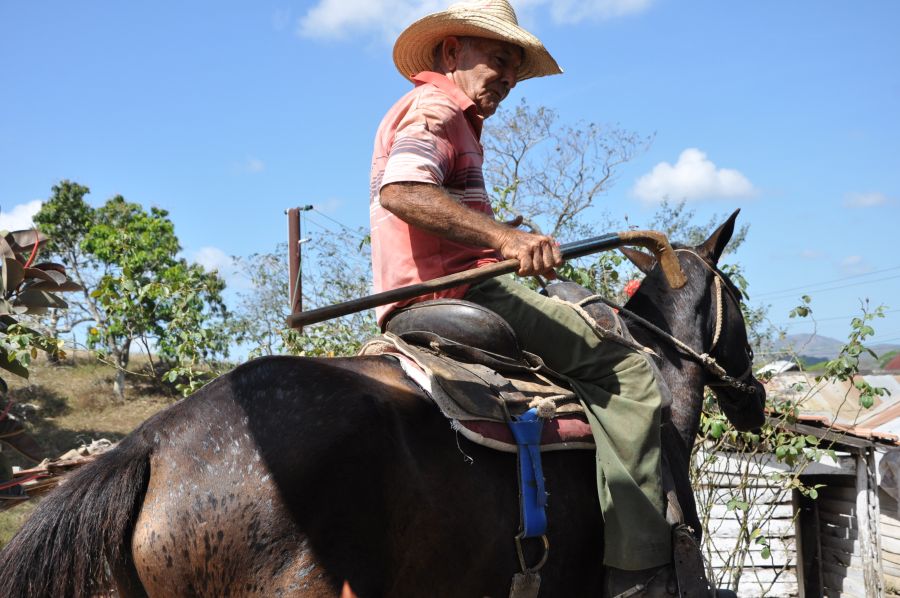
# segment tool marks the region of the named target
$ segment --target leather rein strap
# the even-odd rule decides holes
[[[713,268],[700,256],[694,251],[687,249],[676,249],[675,252],[682,252],[695,256],[714,276],[714,280],[716,307],[716,315],[714,335],[710,348],[703,353],[699,353],[683,342],[640,316],[599,295],[592,296],[581,301],[581,305],[593,299],[599,300],[629,317],[661,338],[667,341],[695,361],[701,364],[713,375],[727,385],[747,394],[754,394],[757,390],[755,386],[742,382],[752,372],[752,359],[747,369],[739,377],[733,377],[710,355],[717,345],[720,338],[723,324],[723,299],[722,294],[723,288],[739,305],[740,301],[728,287],[721,274]]]

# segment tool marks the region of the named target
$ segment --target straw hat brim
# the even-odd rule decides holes
[[[505,41],[524,48],[524,56],[518,72],[518,82],[529,78],[560,74],[564,72],[537,37],[513,23],[479,11],[465,8],[449,10],[429,15],[415,22],[400,34],[394,46],[393,56],[395,64],[400,73],[409,80],[419,72],[433,70],[433,51],[439,42],[449,36],[472,36]]]

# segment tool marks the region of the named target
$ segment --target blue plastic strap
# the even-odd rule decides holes
[[[522,525],[521,536],[525,538],[539,537],[545,534],[547,526],[547,518],[545,509],[547,502],[539,448],[543,421],[537,414],[537,409],[531,409],[509,423],[510,428],[518,446],[518,456]]]

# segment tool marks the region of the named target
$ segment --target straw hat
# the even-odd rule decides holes
[[[409,79],[416,74],[433,68],[433,52],[438,43],[447,36],[471,36],[505,41],[524,48],[524,58],[518,73],[518,81],[534,77],[561,74],[562,70],[540,41],[535,36],[518,26],[516,14],[507,0],[467,0],[452,5],[445,11],[428,15],[415,22],[400,34],[395,44],[393,54],[395,65],[403,76]]]

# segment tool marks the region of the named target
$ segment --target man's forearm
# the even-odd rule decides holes
[[[396,183],[387,185],[381,190],[380,201],[382,206],[405,222],[439,236],[469,245],[494,248],[499,250],[509,229],[486,215],[468,208],[456,201],[439,186],[421,183]]]
[[[557,244],[552,237],[525,232],[498,222],[485,214],[470,209],[456,201],[439,186],[420,183],[393,183],[381,188],[380,202],[383,207],[407,223],[439,236],[464,244],[495,249],[505,259],[517,259],[520,265],[518,275],[544,274],[554,276],[552,269],[562,264],[562,258]]]

